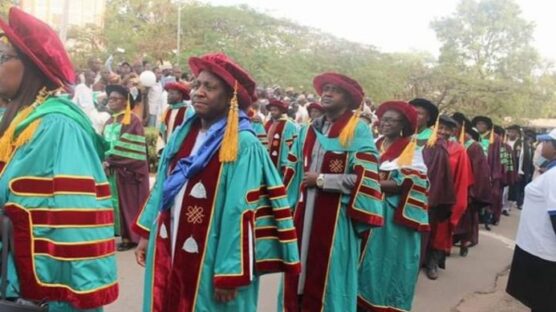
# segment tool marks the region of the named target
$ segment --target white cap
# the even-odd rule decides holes
[[[537,138],[538,141],[549,141],[556,140],[556,129],[553,129],[553,130],[547,133],[542,135],[538,135]]]

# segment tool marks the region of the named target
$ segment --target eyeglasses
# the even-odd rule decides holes
[[[379,120],[381,121],[379,122],[387,124],[392,124],[400,122],[402,122],[402,119],[387,118],[383,118]]]
[[[342,91],[344,90],[337,86],[329,84],[325,84],[322,89],[322,93],[328,92],[335,93],[342,93]]]
[[[125,99],[122,97],[109,97],[108,100],[110,102],[122,101]]]
[[[15,59],[20,58],[16,55],[4,54],[0,54],[0,64],[3,64],[7,62],[11,59]]]

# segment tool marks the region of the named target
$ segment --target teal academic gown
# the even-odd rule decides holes
[[[258,276],[265,273],[284,271],[296,274],[300,269],[296,235],[283,184],[265,149],[251,131],[240,131],[239,136],[239,149],[236,162],[220,163],[217,151],[204,169],[188,180],[179,221],[173,261],[170,238],[170,215],[168,211],[161,212],[162,192],[163,183],[178,159],[188,156],[193,148],[200,126],[199,118],[194,116],[174,133],[162,156],[155,185],[136,223],[136,230],[149,240],[146,266],[143,311],[256,311],[258,292]],[[234,288],[238,290],[236,298],[229,303],[217,303],[214,298],[214,288]]]
[[[285,172],[285,177],[290,205],[295,208],[294,218],[302,256],[302,275],[298,276],[286,274],[278,301],[278,311],[356,311],[358,277],[357,268],[360,255],[361,237],[374,226],[381,226],[383,222],[383,208],[377,170],[377,153],[369,127],[362,121],[358,122],[353,139],[348,146],[342,146],[338,137],[353,113],[348,112],[332,124],[326,121],[323,117],[316,120],[309,126],[302,128],[288,158],[289,162]],[[309,171],[323,173],[325,178],[323,189],[311,188],[306,189],[302,184],[304,173]]]
[[[16,127],[16,138],[35,122],[39,124],[29,141],[17,148],[7,163],[0,162],[0,206],[13,223],[15,258],[10,258],[8,295],[33,300],[48,302],[50,311],[100,311],[103,306],[116,300],[118,291],[113,224],[114,218],[111,203],[109,186],[101,164],[104,151],[102,140],[95,132],[89,120],[79,108],[68,100],[51,96]]]
[[[293,144],[297,137],[298,130],[294,122],[286,117],[284,117],[277,121],[270,120],[265,124],[265,128],[268,140],[268,148],[270,155],[272,161],[280,173],[282,174],[288,161],[288,155]]]
[[[358,306],[363,311],[396,312],[410,311],[420,266],[421,240],[421,231],[429,231],[427,207],[427,198],[428,182],[423,163],[420,167],[414,165],[400,168],[395,161],[409,142],[409,139],[399,139],[389,149],[397,149],[398,153],[386,153],[381,156],[380,176],[382,180],[392,180],[402,189],[399,194],[384,193],[382,203],[384,207],[384,227],[372,230],[365,242],[359,269],[359,287]],[[378,141],[379,147],[382,142]]]
[[[260,141],[264,147],[268,149],[268,139],[265,127],[261,122],[252,121],[251,124],[255,133],[257,137]]]

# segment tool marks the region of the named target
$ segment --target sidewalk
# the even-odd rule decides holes
[[[476,312],[480,311],[499,312],[527,312],[531,310],[526,307],[510,296],[505,292],[509,271],[509,266],[505,271],[500,273],[497,277],[495,283],[491,289],[487,291],[478,291],[462,299],[458,305],[454,308],[453,312]]]
[[[441,270],[439,279],[435,281],[428,280],[424,273],[420,273],[412,312],[528,312],[529,310],[505,294],[508,270],[513,255],[514,241],[516,231],[519,220],[519,210],[513,210],[511,217],[503,217],[500,225],[495,227],[489,232],[482,229],[480,233],[480,243],[469,250],[469,255],[465,258],[460,257],[457,247],[453,249],[452,256],[447,259],[447,270]],[[105,308],[105,312],[131,312],[140,311],[142,303],[143,279],[144,270],[136,264],[133,251],[118,252],[118,270],[120,286],[120,295],[117,301]],[[258,311],[267,312],[276,311],[276,302],[280,279],[280,275],[274,274],[267,276],[262,276],[261,283]]]
[[[481,225],[479,244],[469,250],[468,256],[464,258],[459,256],[459,247],[452,248],[452,254],[447,260],[447,270],[440,270],[439,280],[434,281],[429,280],[423,272],[419,276],[413,307],[413,312],[494,312],[501,311],[524,312],[528,310],[514,302],[513,298],[504,295],[508,269],[511,263],[515,243],[514,241],[519,221],[520,210],[513,209],[509,217],[503,216],[499,225],[491,227],[493,231],[487,231]],[[509,308],[511,302],[516,308],[512,310],[495,310],[499,308]]]

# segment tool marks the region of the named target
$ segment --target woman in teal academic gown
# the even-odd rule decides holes
[[[143,311],[256,311],[258,292],[258,275],[268,272],[286,271],[296,273],[300,270],[296,235],[283,183],[266,150],[257,138],[244,111],[251,105],[256,84],[248,74],[224,54],[208,54],[201,57],[190,57],[189,65],[196,78],[192,90],[192,102],[196,113],[183,124],[172,136],[162,155],[155,185],[136,223],[136,229],[143,237],[136,251],[137,262],[146,267]]]
[[[385,102],[376,110],[380,121],[380,131],[383,136],[377,142],[377,146],[380,151],[380,184],[383,194],[384,216],[384,227],[372,230],[364,246],[359,271],[359,289],[358,306],[363,311],[410,311],[418,275],[421,245],[421,231],[429,230],[427,207],[427,193],[428,183],[425,166],[420,152],[416,151],[416,138],[411,136],[415,132],[417,121],[417,111],[406,102]]]
[[[10,100],[0,126],[0,207],[13,224],[14,257],[10,258],[8,274],[8,297],[30,301],[47,302],[49,311],[97,311],[117,298],[118,292],[112,210],[109,187],[101,163],[104,151],[101,137],[97,135],[86,115],[72,102],[57,96],[57,91],[72,84],[75,76],[71,62],[55,32],[49,26],[16,8],[11,8],[9,16],[9,25],[0,20],[0,26],[4,32],[0,37],[0,96]]]

